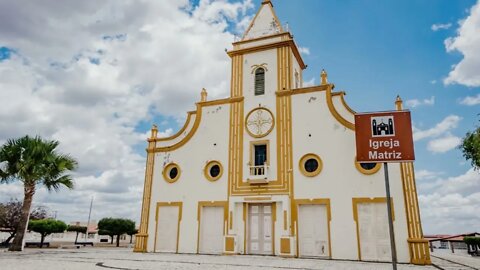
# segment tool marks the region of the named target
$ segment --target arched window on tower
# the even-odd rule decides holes
[[[255,71],[255,83],[254,87],[255,95],[263,95],[265,92],[265,69],[263,68],[257,68]]]

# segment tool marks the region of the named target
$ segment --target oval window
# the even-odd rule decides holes
[[[212,182],[216,181],[220,179],[223,173],[223,168],[219,161],[209,161],[205,167],[204,172],[206,179]]]
[[[302,174],[308,177],[312,177],[317,175],[321,172],[323,165],[322,161],[319,156],[311,153],[305,155],[300,159],[299,166],[300,170]]]
[[[210,168],[210,176],[215,177],[217,177],[220,173],[220,169],[219,165],[216,164],[214,165]]]
[[[177,181],[179,179],[180,175],[180,169],[178,165],[174,163],[170,163],[164,167],[163,174],[164,179],[169,183],[173,183]]]

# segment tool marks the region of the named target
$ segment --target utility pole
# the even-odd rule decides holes
[[[91,214],[92,210],[93,202],[94,197],[92,195],[91,200],[89,212],[86,231],[85,238],[86,241],[88,237],[89,226],[90,224]]]

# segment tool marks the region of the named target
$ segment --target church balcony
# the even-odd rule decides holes
[[[249,166],[249,175],[248,179],[247,179],[250,184],[264,184],[268,183],[269,166],[265,162],[264,165],[253,166]]]

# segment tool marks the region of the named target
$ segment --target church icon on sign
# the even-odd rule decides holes
[[[371,117],[372,136],[375,137],[384,137],[395,136],[394,122],[394,118],[393,115],[391,116],[383,116]]]

